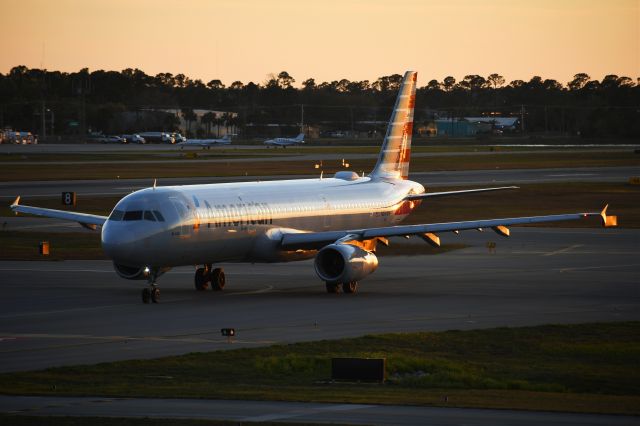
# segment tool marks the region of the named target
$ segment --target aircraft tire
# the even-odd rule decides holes
[[[160,292],[159,288],[155,287],[154,287],[150,290],[151,298],[152,302],[157,304],[160,300]]]
[[[144,288],[142,291],[141,296],[142,294],[142,300],[144,304],[149,304],[150,302],[151,296],[151,292],[149,288]]]
[[[340,292],[340,285],[337,283],[332,283],[326,282],[326,287],[327,293],[334,294],[336,294]]]
[[[197,291],[203,291],[207,289],[208,287],[210,278],[208,276],[205,271],[205,268],[198,268],[195,273],[195,287]]]
[[[211,276],[212,290],[215,291],[222,291],[224,288],[226,283],[226,279],[224,271],[222,268],[216,268],[211,272]]]
[[[350,293],[348,294],[357,293],[358,283],[357,281],[353,281],[351,282],[347,282],[343,283],[342,287],[344,293]]]

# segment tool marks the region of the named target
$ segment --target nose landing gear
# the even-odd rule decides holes
[[[159,303],[160,299],[160,291],[158,287],[154,284],[149,287],[143,289],[142,292],[142,299],[143,303],[147,304],[151,302],[155,303]]]
[[[155,303],[159,303],[160,299],[160,290],[155,283],[158,276],[159,275],[157,270],[151,270],[149,274],[148,279],[149,287],[144,288],[142,291],[142,299],[143,303],[148,304],[151,302]]]

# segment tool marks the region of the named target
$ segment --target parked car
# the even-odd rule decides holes
[[[126,139],[128,143],[130,143],[145,144],[146,142],[145,138],[144,138],[138,134],[132,134],[128,135],[121,135],[121,137]]]
[[[91,134],[93,135],[89,135],[88,139],[90,142],[94,142],[107,144],[108,143],[119,143],[124,144],[128,142],[126,138],[114,135]]]

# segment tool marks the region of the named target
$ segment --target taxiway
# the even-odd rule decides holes
[[[284,264],[224,264],[228,282],[224,292],[195,292],[193,284],[194,267],[176,268],[160,278],[161,304],[142,305],[139,292],[146,282],[123,280],[116,275],[108,261],[20,262],[0,262],[0,372],[30,370],[62,365],[83,364],[263,345],[355,336],[371,333],[458,329],[601,321],[640,320],[640,230],[606,229],[512,228],[512,238],[504,239],[492,233],[467,232],[442,235],[443,242],[462,242],[472,247],[435,256],[381,257],[379,270],[361,282],[359,294],[327,294],[314,272],[312,261]],[[238,331],[232,344],[220,335],[220,328],[233,327]],[[497,242],[495,253],[488,252],[486,242]]]

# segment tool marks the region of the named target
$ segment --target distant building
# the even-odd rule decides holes
[[[491,128],[491,124],[471,122],[463,118],[458,119],[438,119],[434,121],[435,123],[436,131],[437,136],[460,137],[471,137],[484,132],[490,132]]]
[[[472,137],[479,134],[486,134],[494,132],[507,132],[516,130],[519,122],[517,117],[466,117],[462,118],[437,119],[433,121],[433,126],[429,126],[429,132],[431,135],[455,137]]]

